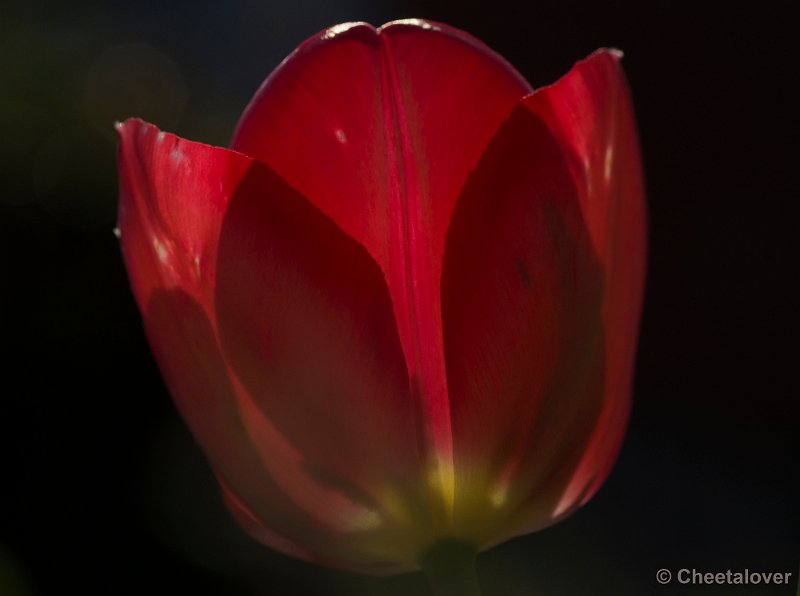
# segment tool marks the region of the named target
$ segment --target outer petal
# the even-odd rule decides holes
[[[205,450],[228,494],[227,501],[239,520],[260,539],[286,552],[323,562],[375,572],[408,569],[421,546],[428,542],[425,504],[406,485],[422,468],[416,455],[417,434],[414,405],[408,397],[408,381],[385,282],[369,255],[265,166],[234,152],[184,141],[136,120],[120,126],[120,226],[124,257],[154,353],[179,408]],[[423,528],[419,535],[410,534],[409,527]]]
[[[251,165],[252,160],[232,152],[184,140],[137,119],[130,119],[118,126],[120,141],[118,155],[120,182],[119,228],[123,253],[139,308],[144,312],[151,293],[156,289],[179,287],[197,301],[208,305],[212,304],[215,281],[217,243],[227,200]]]
[[[451,392],[456,463],[456,526],[462,537],[484,547],[512,536],[522,524],[540,527],[550,523],[552,510],[584,448],[602,406],[602,331],[600,317],[603,285],[601,271],[580,211],[575,187],[562,150],[544,123],[520,105],[499,131],[466,184],[453,216],[443,266],[442,289],[445,346],[449,387]]]
[[[232,147],[268,164],[367,249],[386,275],[411,380],[421,397],[440,468],[440,488],[449,502],[452,490],[450,418],[442,347],[439,284],[445,233],[459,190],[494,132],[530,87],[505,61],[467,34],[441,25],[417,21],[401,21],[376,29],[366,24],[339,25],[306,42],[273,73],[253,99],[237,128]]]
[[[129,120],[118,127],[121,138],[119,150],[120,191],[119,228],[123,254],[136,298],[144,318],[146,332],[166,382],[181,412],[215,468],[252,500],[260,501],[266,498],[291,526],[312,522],[275,487],[245,433],[227,369],[217,349],[215,333],[207,311],[200,303],[214,296],[198,282],[214,278],[215,268],[206,265],[216,259],[216,245],[227,198],[252,163],[250,159],[230,152],[185,141],[138,120]],[[285,538],[282,550],[299,553],[300,549]],[[198,267],[194,257],[203,254],[205,268]]]
[[[591,497],[606,477],[619,449],[626,424],[630,405],[630,388],[643,292],[646,244],[646,224],[642,170],[633,112],[628,87],[619,64],[621,53],[613,50],[600,50],[581,62],[555,84],[537,91],[524,100],[525,106],[547,123],[551,131],[570,157],[571,172],[576,184],[582,212],[603,267],[606,283],[602,322],[605,329],[605,394],[603,410],[590,445],[557,510],[560,515],[582,504]]]

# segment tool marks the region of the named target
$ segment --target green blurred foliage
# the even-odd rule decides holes
[[[29,580],[19,561],[0,543],[0,593],[4,596],[34,596],[35,593]]]

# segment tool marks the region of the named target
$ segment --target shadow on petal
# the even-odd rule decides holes
[[[322,496],[315,514],[319,523],[330,523],[335,516],[339,532],[353,533],[349,541],[363,550],[413,561],[421,545],[430,540],[429,508],[424,491],[423,442],[419,405],[413,398],[386,283],[379,267],[362,247],[269,169],[255,163],[230,201],[222,226],[217,264],[216,317],[224,356],[234,374],[234,386],[247,431],[264,462],[276,457],[292,463],[293,498],[310,506]]]
[[[255,538],[282,552],[324,564],[379,573],[403,569],[394,560],[370,551],[354,537],[349,540],[331,517],[322,520],[314,511],[323,510],[335,515],[331,502],[331,491],[320,485],[293,461],[285,459],[280,452],[272,453],[266,460],[248,429],[249,425],[241,401],[219,349],[211,323],[200,305],[182,290],[160,290],[154,292],[148,304],[145,319],[146,330],[163,375],[181,413],[206,454],[223,488],[227,503],[237,519]],[[298,503],[296,490],[307,490],[307,497]]]
[[[603,403],[603,332],[601,321],[604,283],[602,271],[580,210],[576,189],[563,152],[543,122],[520,106],[500,129],[462,191],[448,234],[442,278],[443,314],[449,388],[451,392],[457,471],[456,525],[482,547],[506,539],[524,527],[529,531],[549,524],[557,502],[588,441]]]

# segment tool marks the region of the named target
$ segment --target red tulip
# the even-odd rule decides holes
[[[285,553],[331,565],[378,573],[415,569],[426,550],[451,537],[478,550],[549,525],[576,510],[597,491],[615,459],[626,423],[644,273],[645,223],[641,167],[629,94],[616,51],[598,50],[553,85],[534,91],[506,61],[471,36],[443,25],[414,20],[391,23],[378,29],[363,23],[334,26],[304,43],[271,74],[244,112],[229,150],[186,141],[134,118],[119,125],[120,227],[123,255],[153,351],[176,403],[209,459],[234,517],[257,539]]]

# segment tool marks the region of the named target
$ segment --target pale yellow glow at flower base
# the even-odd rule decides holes
[[[428,471],[428,485],[436,500],[443,504],[447,525],[452,527],[455,499],[455,471],[452,460],[440,457],[430,464]]]
[[[507,483],[502,485],[498,486],[490,493],[489,499],[492,505],[497,508],[501,507],[506,503],[508,494],[508,487]]]

